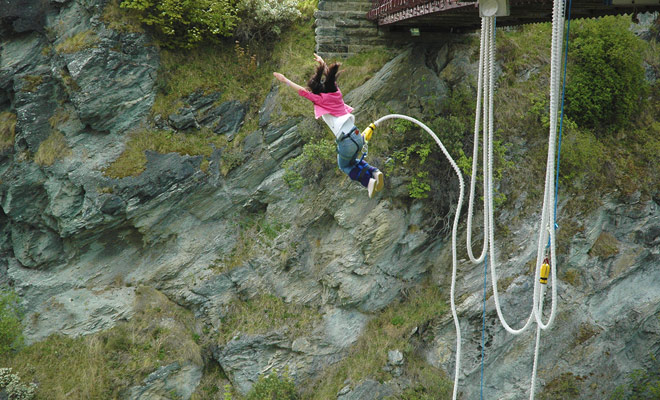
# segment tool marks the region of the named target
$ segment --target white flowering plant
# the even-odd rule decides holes
[[[278,37],[282,30],[287,26],[299,19],[302,15],[299,9],[299,0],[239,0],[237,6],[237,11],[240,21],[237,25],[234,32],[234,36],[242,41],[257,40],[261,40]]]

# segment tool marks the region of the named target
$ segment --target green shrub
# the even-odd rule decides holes
[[[564,185],[570,184],[574,185],[576,180],[585,176],[589,176],[594,178],[602,176],[601,169],[605,155],[605,149],[603,145],[595,136],[591,131],[572,128],[569,121],[565,126],[567,128],[564,132],[562,142],[560,166],[560,177]]]
[[[298,8],[298,0],[239,0],[237,7],[238,14],[240,21],[237,25],[235,31],[235,36],[244,41],[253,39],[262,40],[275,38],[279,36],[283,29],[301,17],[301,13]]]
[[[30,400],[34,398],[35,392],[37,387],[35,383],[26,384],[22,383],[19,376],[13,373],[11,368],[0,368],[0,390],[4,390],[9,400]]]
[[[23,341],[22,330],[22,312],[19,306],[19,298],[15,293],[5,290],[0,290],[0,355],[16,350],[21,346]]]
[[[303,147],[302,153],[298,156],[284,162],[282,166],[285,170],[284,180],[292,190],[299,190],[303,187],[305,183],[315,181],[319,179],[324,171],[333,171],[336,158],[336,147],[335,142],[327,138],[319,141],[306,143]]]
[[[409,192],[409,196],[412,198],[421,198],[419,199],[427,198],[429,193],[431,189],[430,184],[429,171],[422,171],[424,172],[419,172],[414,176],[412,178],[411,182],[408,186]]]
[[[156,35],[165,47],[172,48],[192,48],[204,41],[217,41],[223,36],[230,36],[238,20],[232,0],[125,0],[120,4],[121,8],[134,10],[138,15],[140,21],[153,29]]]
[[[649,368],[645,370],[641,369],[635,370],[628,375],[626,383],[617,387],[612,393],[609,398],[611,400],[647,400],[660,398],[660,363],[654,355],[650,353]]]
[[[274,372],[267,376],[261,375],[246,397],[246,400],[296,400],[300,398],[297,392],[293,381],[286,371],[282,374]]]
[[[546,384],[538,396],[540,400],[547,400],[560,399],[564,400],[577,399],[580,397],[580,392],[578,384],[579,379],[573,373],[564,373]]]
[[[600,20],[577,20],[571,32],[575,35],[570,44],[569,58],[571,63],[567,78],[566,97],[566,114],[581,126],[601,129],[608,127],[615,129],[623,127],[630,119],[644,97],[645,88],[644,71],[642,66],[643,56],[643,42],[629,30],[630,17],[605,17]]]

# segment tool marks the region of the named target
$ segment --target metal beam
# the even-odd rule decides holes
[[[373,20],[377,20],[380,26],[389,26],[393,28],[418,27],[424,31],[467,31],[479,29],[480,25],[479,12],[475,2],[463,2],[456,0],[374,0],[369,16]],[[660,11],[660,0],[579,0],[573,0],[572,9],[572,18],[591,18],[609,15],[616,15],[654,11]],[[552,0],[509,0],[510,6],[510,16],[498,17],[497,26],[511,26],[550,21],[552,13]],[[618,4],[607,4],[608,1],[616,2]]]

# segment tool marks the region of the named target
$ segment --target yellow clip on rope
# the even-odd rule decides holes
[[[548,278],[550,271],[550,269],[549,260],[546,258],[541,266],[540,275],[540,283],[543,284],[547,284]]]
[[[376,127],[374,123],[372,123],[364,130],[363,135],[366,141],[368,141],[370,140],[374,130],[376,129]]]

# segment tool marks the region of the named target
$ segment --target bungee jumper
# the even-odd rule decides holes
[[[380,170],[364,161],[366,150],[360,159],[356,158],[370,139],[374,128],[373,124],[361,134],[355,124],[355,117],[352,113],[353,108],[344,103],[342,94],[336,82],[339,71],[340,63],[335,62],[328,66],[320,56],[314,54],[315,59],[318,63],[312,76],[309,80],[305,88],[293,82],[277,71],[272,73],[277,79],[293,89],[301,96],[311,101],[314,105],[315,119],[321,117],[335,135],[337,147],[337,161],[339,169],[350,177],[350,179],[358,182],[368,190],[368,195],[371,199],[374,193],[382,190],[384,183],[384,175]]]

